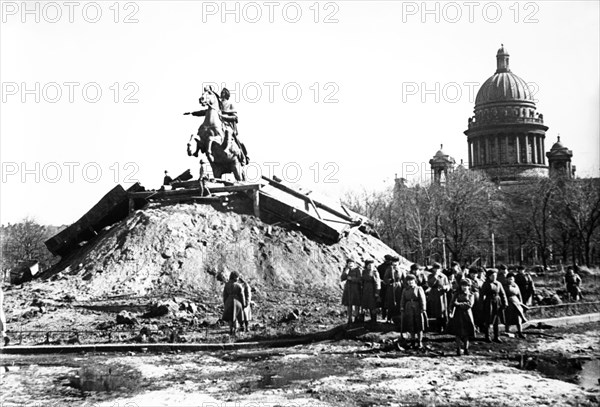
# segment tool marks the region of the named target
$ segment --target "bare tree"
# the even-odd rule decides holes
[[[440,185],[432,184],[431,190],[437,215],[437,226],[444,238],[446,247],[456,261],[464,261],[468,255],[473,256],[478,249],[482,242],[488,241],[486,238],[494,225],[492,221],[496,218],[497,210],[497,187],[483,175],[477,172],[469,171],[456,171],[448,176],[446,183]]]
[[[39,224],[32,218],[25,218],[21,222],[2,226],[2,257],[2,268],[6,269],[15,267],[20,263],[27,260],[37,260],[42,268],[48,267],[53,263],[54,259],[43,243],[52,235],[52,231],[45,226]]]
[[[572,226],[580,244],[580,250],[583,249],[583,259],[587,266],[591,266],[591,258],[590,254],[594,240],[594,235],[600,227],[600,179],[596,178],[588,178],[586,179],[573,179],[575,180],[563,179],[560,181],[561,191],[561,199],[564,205],[566,216]]]

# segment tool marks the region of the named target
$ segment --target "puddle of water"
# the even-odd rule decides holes
[[[305,358],[299,358],[295,360],[287,360],[285,364],[280,364],[269,368],[268,372],[262,374],[262,377],[255,384],[259,389],[270,388],[281,388],[297,382],[317,380],[325,377],[339,375],[346,375],[352,368],[339,361],[335,362],[324,360],[315,361],[317,360],[306,361]]]
[[[530,358],[526,361],[524,369],[534,369],[546,376],[568,382],[578,384],[584,388],[596,390],[600,388],[600,359],[592,359],[588,360],[582,359],[542,358]]]
[[[80,368],[77,373],[69,377],[69,386],[79,389],[83,392],[128,392],[135,389],[139,385],[141,377],[140,372],[128,366],[122,365],[110,365],[106,366],[100,365],[93,365]]]
[[[582,365],[582,370],[579,376],[579,384],[583,387],[587,389],[600,389],[600,359],[591,359],[593,360],[585,361]]]

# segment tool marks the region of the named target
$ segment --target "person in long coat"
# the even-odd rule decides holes
[[[502,285],[505,291],[506,291],[508,272],[509,274],[508,268],[505,264],[501,264],[498,268],[497,272],[497,276],[496,280]]]
[[[468,270],[468,279],[470,280],[470,284],[469,291],[473,295],[474,303],[471,309],[475,325],[479,330],[483,331],[483,304],[481,300],[480,293],[481,285],[484,283],[479,280],[478,276],[478,268],[473,267]]]
[[[246,305],[243,310],[244,322],[243,320],[244,327],[244,331],[248,333],[248,328],[249,322],[252,318],[251,303],[252,295],[251,288],[248,282],[240,276],[239,279],[240,284],[242,285],[246,303]]]
[[[377,303],[381,286],[378,271],[374,266],[373,260],[366,260],[362,275],[362,284],[361,307],[363,311],[369,310],[371,322],[376,322],[377,318]]]
[[[387,289],[386,298],[387,318],[387,322],[399,322],[401,315],[401,310],[400,312],[401,305],[400,303],[403,286],[404,275],[403,271],[399,268],[398,262],[394,262],[387,270],[384,279]]]
[[[499,324],[503,318],[503,311],[506,307],[507,303],[507,298],[505,292],[501,283],[496,280],[497,276],[497,271],[494,269],[487,269],[487,280],[482,286],[480,292],[480,299],[483,304],[483,320],[485,340],[490,343],[489,330],[490,325],[493,325],[494,342],[500,343],[502,342],[499,337]]]
[[[505,313],[505,322],[506,332],[509,332],[509,325],[516,325],[517,329],[517,336],[521,338],[525,338],[522,332],[522,323],[527,322],[524,309],[525,306],[523,302],[519,286],[515,283],[515,277],[512,273],[507,276],[507,289],[506,293],[507,299],[507,307]]]
[[[580,287],[582,282],[581,278],[578,274],[574,272],[573,266],[568,266],[564,279],[564,283],[565,283],[568,295],[570,300],[577,301],[582,298],[581,291]]]
[[[223,292],[224,311],[222,318],[225,321],[229,322],[231,335],[235,335],[239,326],[241,326],[244,322],[244,314],[243,310],[246,305],[246,301],[243,288],[239,281],[239,274],[235,271],[230,274],[229,280],[225,285]]]
[[[475,297],[470,291],[471,282],[466,278],[462,278],[459,284],[459,290],[454,295],[449,306],[451,315],[449,326],[449,333],[455,335],[456,339],[457,355],[461,356],[461,340],[464,345],[464,352],[467,356],[469,352],[469,338],[475,336],[475,324],[472,312],[472,308],[475,302]]]
[[[359,316],[361,302],[362,282],[362,273],[360,268],[353,259],[348,259],[346,265],[343,270],[341,276],[341,281],[345,281],[344,291],[342,297],[342,305],[347,305],[348,323],[349,324],[353,323],[353,314],[355,319]]]
[[[523,304],[527,305],[531,305],[535,291],[535,287],[534,282],[530,274],[526,271],[524,266],[518,266],[517,269],[517,273],[514,277],[515,282],[518,286],[521,293],[522,299]]]
[[[451,289],[450,284],[446,276],[442,272],[440,263],[434,263],[432,272],[428,277],[427,302],[427,311],[430,317],[437,319],[439,326],[439,330],[441,333],[445,331],[447,320],[447,298],[446,293]]]
[[[427,326],[426,301],[424,290],[416,284],[416,277],[410,273],[406,278],[407,287],[402,292],[400,303],[400,309],[402,317],[402,332],[408,332],[411,334],[412,346],[421,349],[423,348],[422,341],[423,337],[423,333]],[[418,344],[414,341],[416,336]]]
[[[380,278],[381,285],[380,296],[380,303],[382,315],[382,319],[385,320],[387,319],[387,305],[385,296],[387,292],[387,284],[384,279],[386,274],[387,269],[394,263],[395,256],[387,254],[384,257],[384,262],[380,264],[377,268],[378,273]]]

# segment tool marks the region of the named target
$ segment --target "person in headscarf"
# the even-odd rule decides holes
[[[377,302],[381,286],[378,272],[374,265],[374,261],[369,259],[365,261],[364,268],[362,272],[362,284],[361,307],[363,311],[369,310],[370,315],[370,322],[377,322]]]
[[[400,303],[400,308],[402,319],[402,332],[409,332],[411,335],[412,348],[422,349],[423,333],[427,326],[426,301],[424,290],[416,284],[416,277],[410,273],[406,278],[407,287],[402,292]]]
[[[362,280],[362,273],[360,268],[353,259],[349,258],[346,263],[341,275],[341,281],[345,281],[344,291],[342,297],[342,304],[347,306],[348,324],[353,323],[353,315],[355,319],[359,316],[361,302]]]
[[[475,325],[472,310],[475,300],[474,296],[470,291],[471,282],[466,278],[462,278],[459,284],[459,291],[454,294],[449,307],[451,316],[449,326],[449,333],[455,335],[456,339],[456,352],[459,357],[461,354],[461,342],[462,342],[465,355],[469,355],[469,338],[475,336]]]
[[[229,275],[229,280],[225,285],[223,292],[223,296],[224,310],[222,320],[229,322],[230,330],[230,335],[235,336],[239,326],[243,325],[244,321],[244,314],[243,310],[246,305],[246,301],[243,288],[239,281],[239,274],[234,271]]]

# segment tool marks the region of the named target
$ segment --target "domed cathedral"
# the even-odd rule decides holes
[[[511,72],[509,65],[509,55],[502,44],[496,55],[497,63],[496,71],[481,87],[476,97],[473,117],[468,119],[468,129],[463,133],[467,136],[469,168],[473,170],[482,170],[493,180],[502,184],[509,184],[533,178],[549,176],[545,153],[545,134],[548,129],[544,124],[543,115],[537,112],[533,96],[526,82],[518,76]]]

